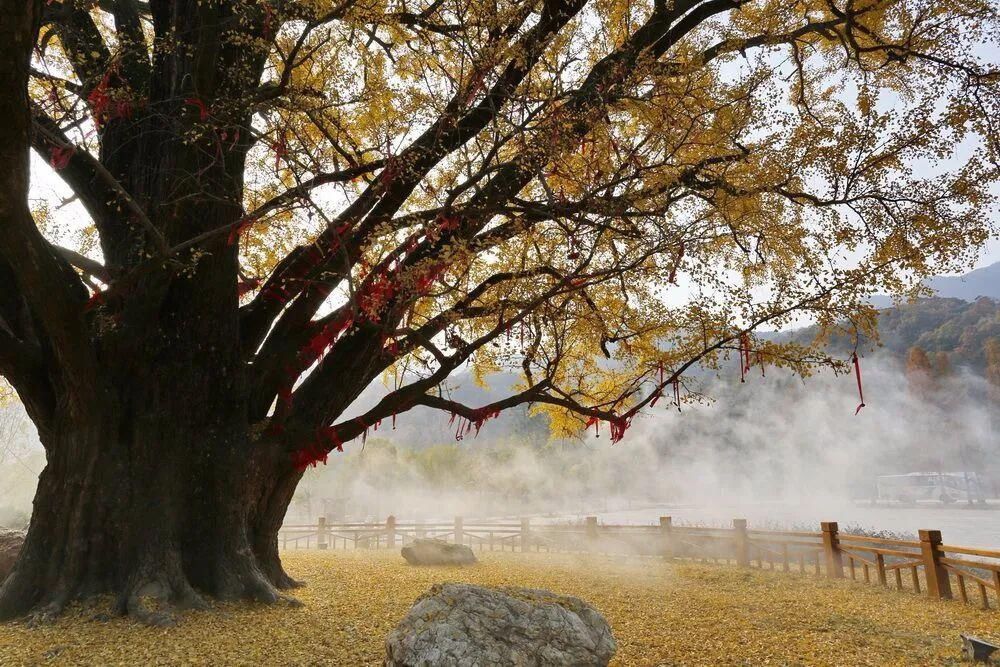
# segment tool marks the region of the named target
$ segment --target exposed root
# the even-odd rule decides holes
[[[205,599],[191,588],[187,587],[177,598],[175,603],[178,609],[183,610],[208,610],[211,606]]]
[[[280,590],[289,590],[304,587],[306,582],[295,580],[282,570],[273,582],[276,588]]]
[[[283,594],[279,596],[277,603],[293,608],[301,608],[305,606],[303,602],[296,598],[288,595]]]
[[[65,610],[66,602],[64,596],[59,597],[36,609],[29,614],[27,620],[27,626],[33,628],[53,623]]]
[[[177,621],[175,610],[171,605],[166,605],[156,608],[148,606],[149,602],[144,598],[136,596],[131,596],[127,603],[128,615],[132,618],[143,624],[155,627],[170,627],[176,625]]]
[[[267,604],[273,604],[280,601],[282,594],[268,581],[261,576],[251,576],[246,583],[246,597],[255,601]]]
[[[193,609],[207,609],[210,605],[190,585],[186,579],[162,575],[132,585],[120,601],[119,608],[123,613],[144,624],[157,627],[168,627],[177,624],[179,611]]]

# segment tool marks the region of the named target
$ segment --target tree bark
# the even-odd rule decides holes
[[[277,551],[277,532],[299,473],[276,479],[263,464],[265,446],[245,440],[222,442],[193,433],[182,426],[164,434],[147,433],[141,444],[122,437],[122,424],[144,420],[144,415],[128,414],[120,408],[82,425],[59,425],[48,447],[48,462],[40,478],[27,538],[15,568],[0,589],[0,618],[12,618],[31,612],[42,619],[59,614],[69,601],[99,594],[114,594],[117,610],[153,624],[171,623],[173,609],[205,606],[205,595],[224,600],[249,599],[265,602],[288,600],[278,591],[295,583],[282,570]],[[174,415],[179,425],[184,423],[184,416]]]

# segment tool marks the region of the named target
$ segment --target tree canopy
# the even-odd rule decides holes
[[[173,282],[224,280],[229,296],[215,297],[219,318],[238,317],[239,355],[252,376],[249,416],[306,463],[412,405],[435,406],[458,416],[460,432],[515,404],[528,402],[551,413],[557,434],[608,421],[617,441],[634,413],[668,393],[683,401],[685,370],[738,352],[742,368],[773,363],[801,370],[834,360],[805,348],[756,342],[752,332],[800,317],[871,328],[863,297],[877,288],[898,290],[933,271],[963,266],[994,227],[989,214],[997,171],[997,66],[976,56],[996,38],[997,14],[991,3],[914,0],[829,1],[631,0],[455,1],[75,2],[46,3],[30,66],[31,145],[73,190],[89,217],[77,248],[56,248],[33,269],[48,276],[35,285],[8,255],[0,365],[43,422],[57,396],[44,352],[55,351],[61,384],[82,371],[124,317],[164,308]],[[500,369],[521,373],[522,383],[509,398],[477,408],[451,401],[442,386],[467,363],[482,377]],[[336,421],[364,387],[384,372],[393,390],[357,420]],[[62,301],[37,325],[19,329],[16,297]],[[3,243],[9,256],[38,231],[5,224]],[[225,207],[225,215],[196,215],[205,200]]]

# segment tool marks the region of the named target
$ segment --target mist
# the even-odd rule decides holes
[[[928,392],[917,393],[901,364],[887,354],[862,359],[866,406],[855,416],[858,396],[854,377],[823,373],[805,380],[775,370],[762,377],[756,369],[743,384],[735,367],[697,381],[699,390],[711,399],[700,404],[684,403],[680,411],[665,398],[636,418],[622,442],[612,446],[605,424],[596,438],[592,428],[578,439],[550,441],[545,418],[516,411],[486,423],[478,437],[469,435],[457,443],[447,414],[420,408],[399,416],[395,431],[390,423],[330,455],[328,465],[308,470],[290,507],[287,523],[310,521],[321,515],[333,520],[384,520],[389,513],[404,519],[447,520],[458,515],[473,519],[529,516],[544,520],[572,520],[591,513],[615,523],[649,523],[665,512],[681,522],[725,525],[733,516],[751,517],[751,525],[797,527],[828,518],[870,527],[881,522],[912,531],[921,522],[948,523],[985,516],[988,524],[974,527],[980,542],[1000,543],[1000,512],[966,512],[958,519],[933,510],[884,510],[876,518],[854,502],[874,498],[876,475],[913,472],[976,471],[987,495],[996,499],[1000,476],[1000,413],[983,378],[960,368]],[[20,406],[0,408],[0,526],[23,527],[29,519],[33,492],[45,459],[34,430]],[[456,393],[473,406],[496,398],[509,382],[500,377],[494,393],[472,388],[471,378],[459,377]]]
[[[520,417],[486,423],[480,436],[455,442],[446,414],[426,410],[400,415],[407,428],[375,432],[365,444],[350,443],[343,454],[332,454],[328,465],[309,470],[289,513],[293,516],[383,520],[386,515],[419,519],[444,519],[456,515],[480,517],[613,515],[627,523],[631,509],[640,523],[656,517],[642,509],[663,506],[701,508],[700,516],[726,518],[726,511],[756,512],[777,522],[796,523],[799,517],[854,507],[854,501],[874,498],[876,475],[915,472],[976,471],[988,495],[995,496],[1000,474],[997,413],[983,378],[962,370],[940,380],[931,393],[917,393],[900,364],[889,356],[873,356],[862,360],[866,407],[854,415],[859,400],[854,377],[825,373],[803,380],[782,372],[750,373],[742,384],[737,370],[702,380],[699,389],[713,400],[699,404],[684,403],[680,412],[664,398],[648,413],[636,418],[623,441],[612,446],[605,427],[597,437],[591,429],[578,440],[549,441],[543,418]]]

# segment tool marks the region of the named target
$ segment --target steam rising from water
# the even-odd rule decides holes
[[[442,412],[406,413],[411,435],[417,427],[421,440],[436,439],[441,445],[416,449],[399,433],[381,431],[362,449],[359,442],[348,446],[348,454],[330,458],[330,466],[309,472],[290,513],[382,519],[390,513],[409,518],[485,517],[554,514],[577,515],[669,503],[698,505],[709,512],[742,511],[768,502],[764,513],[793,524],[798,516],[830,517],[831,508],[852,507],[851,500],[873,498],[876,475],[926,471],[974,470],[986,478],[985,491],[993,496],[1000,477],[1000,434],[983,379],[960,371],[945,381],[926,399],[915,396],[901,367],[890,358],[863,359],[866,407],[855,417],[858,398],[854,377],[823,374],[804,381],[776,371],[764,378],[751,374],[743,385],[734,374],[705,380],[704,392],[716,399],[710,404],[684,406],[681,413],[662,401],[646,415],[636,419],[623,442],[611,447],[606,428],[597,439],[590,430],[580,441],[546,443],[544,434],[512,434],[509,421],[488,422],[489,437],[454,443]],[[637,514],[645,522],[655,518],[655,511]],[[1000,535],[1000,512],[993,520]]]
[[[635,420],[622,443],[611,447],[605,424],[599,439],[590,431],[577,441],[548,442],[543,421],[510,415],[486,424],[479,438],[456,443],[446,413],[416,410],[401,416],[397,432],[384,425],[365,445],[350,443],[345,454],[332,453],[329,464],[308,472],[289,511],[289,522],[318,517],[384,520],[389,513],[404,519],[449,519],[457,514],[470,518],[602,514],[608,521],[650,523],[659,514],[672,514],[676,520],[722,523],[740,515],[757,524],[813,524],[823,518],[902,530],[963,524],[970,542],[1000,547],[1000,512],[965,512],[958,515],[933,511],[901,510],[892,516],[859,511],[850,501],[874,496],[876,475],[925,471],[975,471],[985,478],[986,495],[1000,496],[1000,406],[990,402],[984,379],[959,371],[924,399],[914,395],[899,364],[888,358],[871,357],[863,360],[866,406],[856,417],[857,392],[854,377],[825,374],[804,381],[769,370],[766,379],[752,373],[742,385],[736,372],[704,380],[704,392],[717,400],[707,405],[684,405],[681,414],[664,400]],[[24,525],[30,513],[30,501],[44,458],[26,418],[13,407],[0,410],[7,426],[0,444],[0,525]],[[12,415],[23,421],[11,426]]]

